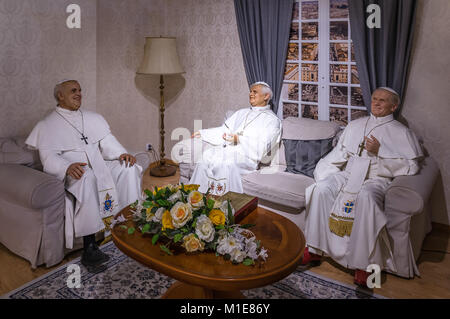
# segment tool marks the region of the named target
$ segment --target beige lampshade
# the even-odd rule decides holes
[[[176,47],[176,39],[172,37],[146,37],[146,40],[144,50],[144,57],[142,62],[137,71],[138,74],[172,74],[185,73],[180,63]]]

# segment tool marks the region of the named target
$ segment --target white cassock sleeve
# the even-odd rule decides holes
[[[62,157],[60,151],[48,150],[39,150],[40,159],[43,166],[44,172],[56,176],[59,180],[63,181],[65,179],[67,170],[72,163]]]
[[[345,163],[349,160],[349,155],[344,146],[343,142],[346,136],[347,128],[345,128],[337,144],[330,153],[329,153],[317,163],[316,167],[313,174],[316,182],[326,178],[327,177],[340,171]]]
[[[105,160],[115,160],[119,159],[120,155],[121,155],[128,152],[127,151],[112,134],[107,134],[103,139],[99,141],[99,145],[102,155]]]
[[[214,128],[199,130],[199,132],[201,135],[201,139],[204,141],[213,145],[221,145],[224,143],[223,134],[229,132],[229,131],[224,124],[222,126]]]

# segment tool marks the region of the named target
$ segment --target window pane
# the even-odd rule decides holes
[[[351,90],[351,105],[354,106],[364,106],[364,102],[362,93],[362,89],[359,87],[352,87]]]
[[[333,40],[347,40],[348,38],[348,25],[347,21],[334,21],[330,22],[330,39]]]
[[[317,82],[318,80],[318,65],[316,64],[308,64],[302,63],[302,74],[301,79],[302,81],[313,82]]]
[[[347,83],[348,81],[348,67],[347,65],[337,64],[331,64],[330,67],[330,82],[335,83]]]
[[[342,126],[346,126],[348,123],[348,109],[344,108],[330,107],[330,121],[333,121],[337,123]]]
[[[368,116],[369,115],[367,111],[361,110],[351,110],[351,121],[355,120],[359,118]]]
[[[299,47],[297,43],[289,43],[287,58],[289,60],[298,60],[299,55],[298,53]]]
[[[348,1],[346,0],[330,0],[330,18],[348,18],[349,15],[348,10]]]
[[[302,23],[302,40],[317,40],[318,38],[318,22],[310,22],[306,23]]]
[[[294,103],[283,103],[283,119],[284,119],[288,117],[297,117],[299,116],[299,112],[298,111],[299,107],[298,104]]]
[[[298,31],[299,27],[299,23],[298,22],[294,22],[291,24],[290,35],[290,40],[297,40],[299,39],[299,35]]]
[[[355,58],[354,47],[352,42],[351,45],[351,60],[352,62],[356,62]]]
[[[318,119],[318,106],[316,105],[310,105],[302,104],[302,117],[304,118],[308,118],[316,120]]]
[[[351,83],[353,84],[357,84],[361,83],[359,81],[359,77],[357,69],[358,68],[354,65],[352,65],[351,68]]]
[[[283,84],[281,96],[282,100],[287,100],[298,101],[299,97],[298,91],[299,87],[299,84],[294,84],[286,83],[284,84]]]
[[[335,61],[344,62],[348,60],[348,44],[346,43],[331,43],[330,46],[330,61]]]
[[[309,61],[317,61],[318,59],[318,44],[310,43],[303,43],[302,46],[302,60]]]
[[[302,19],[306,20],[307,19],[318,19],[318,1],[304,1],[306,2],[302,2]]]
[[[302,101],[311,102],[318,102],[318,85],[310,84],[302,84]]]
[[[294,4],[293,14],[292,19],[294,20],[298,20],[299,18],[299,4],[300,3],[296,2]]]
[[[334,104],[338,104],[347,105],[348,103],[348,88],[343,86],[330,86],[330,103]]]
[[[296,63],[286,63],[285,70],[285,74],[284,79],[287,80],[299,80],[299,65]]]

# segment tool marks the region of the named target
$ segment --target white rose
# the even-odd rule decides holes
[[[162,218],[162,216],[164,212],[167,209],[163,207],[159,207],[161,208],[158,208],[156,212],[155,213],[155,214],[152,219],[155,222],[161,222]]]
[[[218,253],[223,255],[227,254],[231,254],[232,250],[236,248],[241,249],[241,246],[239,242],[232,236],[227,236],[220,240],[216,249]]]
[[[240,249],[238,248],[240,247],[236,247],[230,252],[231,260],[236,262],[239,263],[243,262],[246,256],[246,253]]]
[[[213,224],[209,218],[205,215],[200,215],[202,216],[199,216],[196,222],[195,232],[200,239],[206,242],[211,242],[214,238],[215,233],[215,229]]]
[[[169,202],[173,203],[177,201],[181,200],[181,195],[182,197],[181,191],[177,191],[177,192],[171,195],[168,199]]]
[[[183,226],[189,221],[192,219],[192,210],[191,205],[180,202],[179,202],[174,205],[170,211],[170,213],[172,217],[172,223],[175,228],[179,228]]]

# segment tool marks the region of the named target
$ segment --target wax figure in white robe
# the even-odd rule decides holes
[[[278,117],[274,114],[269,105],[264,106],[252,106],[238,110],[224,122],[222,126],[214,128],[201,130],[199,132],[203,141],[212,144],[212,147],[203,152],[202,157],[195,167],[189,183],[200,185],[199,191],[206,192],[209,188],[211,194],[222,195],[230,191],[243,193],[241,175],[249,173],[257,169],[260,161],[278,145],[281,137],[281,122]],[[239,139],[236,145],[232,142],[228,142],[223,139],[223,133],[228,134],[237,134]]]
[[[419,169],[418,159],[423,155],[415,134],[393,118],[393,114],[382,117],[371,116],[351,121],[345,129],[336,146],[330,153],[318,162],[314,172],[315,183],[306,189],[306,219],[305,234],[307,246],[310,252],[319,255],[326,254],[345,268],[366,270],[368,264],[377,264],[382,268],[396,272],[395,262],[386,231],[386,218],[384,212],[384,195],[386,189],[394,177],[401,175],[415,175]],[[363,136],[373,135],[381,143],[377,157],[362,147]]]
[[[65,234],[66,246],[69,249],[73,248],[74,239],[97,233],[105,229],[105,224],[109,223],[112,216],[131,203],[137,200],[141,193],[141,176],[142,168],[136,164],[128,167],[121,165],[118,159],[121,154],[127,153],[125,149],[111,133],[109,126],[103,117],[96,113],[88,111],[71,111],[57,106],[54,111],[36,125],[26,141],[29,146],[39,150],[40,158],[45,172],[55,176],[66,184]],[[71,164],[78,162],[86,163],[82,177],[78,180],[66,174],[68,168]]]

